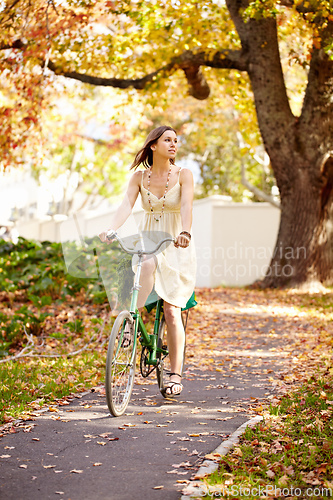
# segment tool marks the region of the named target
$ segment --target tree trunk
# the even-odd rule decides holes
[[[317,287],[323,282],[333,283],[333,226],[332,222],[333,208],[333,161],[331,157],[333,146],[332,140],[333,120],[333,62],[322,49],[313,49],[307,87],[301,116],[297,117],[292,114],[287,95],[280,59],[278,43],[276,20],[272,17],[250,20],[245,24],[239,10],[248,6],[248,0],[226,0],[227,5],[241,39],[243,49],[248,55],[248,71],[254,96],[259,127],[274,173],[280,191],[281,203],[281,220],[275,249],[266,276],[260,284],[264,287]],[[332,25],[321,36],[332,37]]]
[[[292,187],[289,187],[288,192],[281,200],[281,220],[276,245],[272,257],[271,262],[261,286],[266,287],[305,287],[310,290],[321,289],[320,283],[331,284],[333,280],[333,226],[332,222],[333,208],[333,160],[329,159],[325,164],[321,177],[321,184],[314,185],[313,180],[308,174],[310,168],[299,168]]]

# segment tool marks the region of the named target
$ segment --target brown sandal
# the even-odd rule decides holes
[[[180,395],[183,389],[183,384],[182,386],[181,382],[177,382],[169,381],[165,387],[163,391],[163,396],[165,397],[176,396]],[[183,377],[179,374],[173,372],[169,374],[170,377],[174,375],[178,376],[178,377],[182,378]],[[180,390],[176,392],[173,391],[174,386],[178,386],[176,385],[180,386]]]

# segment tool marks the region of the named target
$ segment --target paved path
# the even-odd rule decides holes
[[[270,318],[243,312],[240,320],[233,322],[237,330],[217,337],[204,356],[214,356],[210,364],[206,362],[204,369],[199,370],[190,365],[184,380],[184,391],[179,399],[164,400],[159,393],[154,379],[145,385],[139,377],[126,415],[115,419],[109,415],[102,388],[72,399],[68,405],[56,407],[39,415],[34,421],[25,421],[15,434],[7,434],[0,441],[0,500],[45,500],[50,499],[83,500],[178,500],[185,482],[195,475],[206,454],[211,452],[230,434],[255,414],[255,397],[260,401],[273,397],[272,375],[286,366],[282,345],[288,350],[288,334],[281,338],[270,334],[271,328]],[[236,313],[226,309],[218,315],[213,310],[214,320],[222,322],[224,314]],[[284,321],[282,316],[274,321],[274,329],[282,331]],[[258,332],[258,320],[263,321],[260,336]]]

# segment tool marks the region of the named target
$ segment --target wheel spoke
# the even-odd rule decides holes
[[[128,404],[130,398],[133,385],[135,370],[135,355],[136,345],[135,330],[132,318],[129,312],[123,311],[116,319],[111,334],[109,344],[106,366],[106,379],[105,384],[107,400],[110,411],[114,416],[120,416],[125,410]],[[126,338],[123,337],[126,333]]]

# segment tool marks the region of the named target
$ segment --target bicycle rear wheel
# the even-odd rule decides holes
[[[158,386],[161,393],[165,398],[166,396],[164,391],[166,384],[170,381],[169,377],[171,372],[170,359],[168,354],[164,354],[160,352],[157,352],[157,363],[156,370]],[[167,350],[167,332],[165,319],[163,314],[160,322],[158,334],[157,344],[157,348]],[[184,347],[182,363],[180,374],[182,375],[183,373],[185,361],[185,355],[186,343],[184,343]]]
[[[106,363],[105,390],[108,407],[112,415],[117,417],[123,414],[127,407],[132,391],[134,380],[136,361],[136,342],[135,327],[133,319],[131,315],[128,311],[122,311],[117,317],[112,329],[109,341]]]

